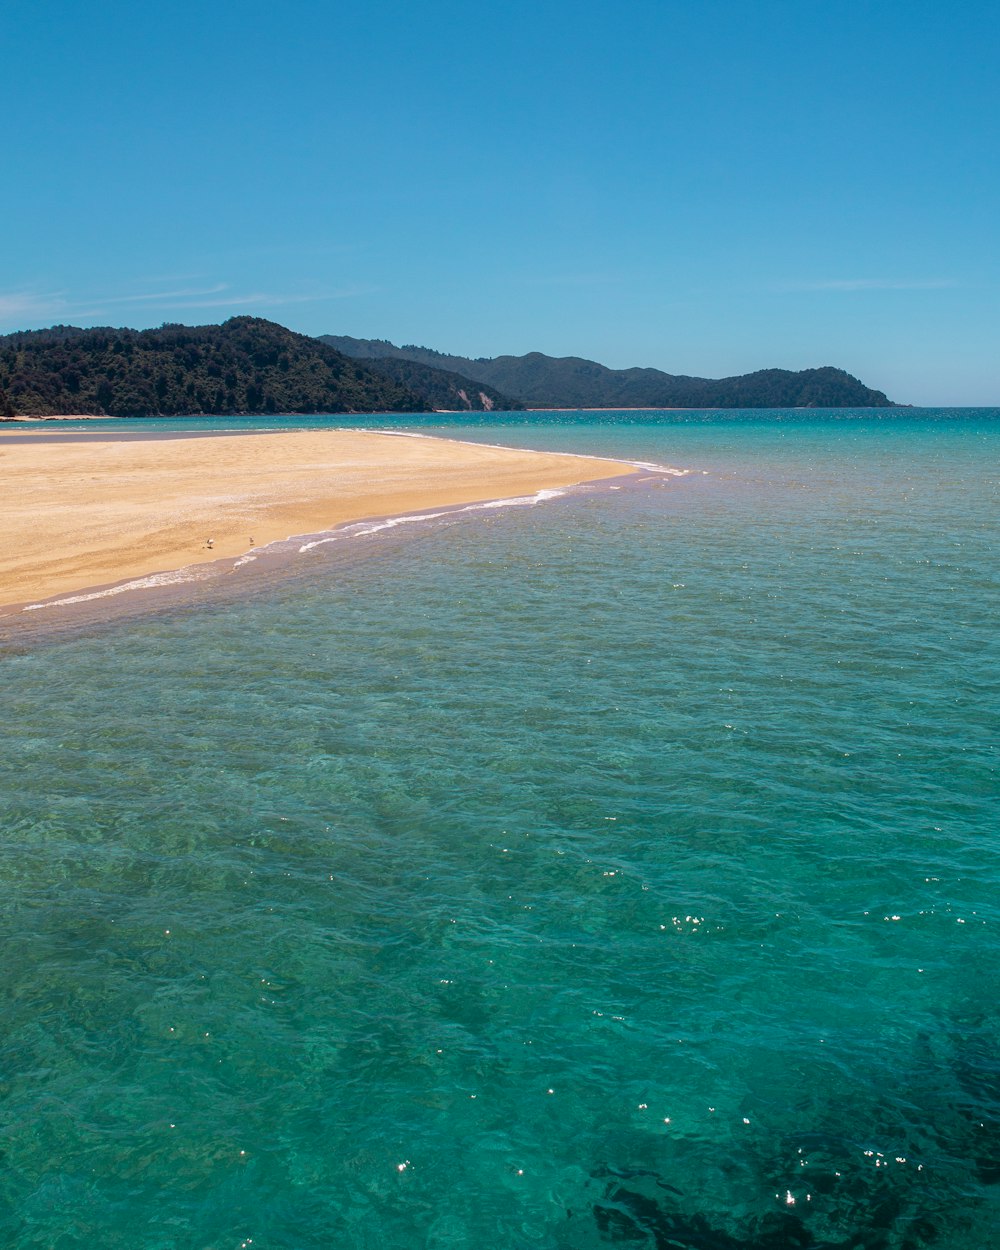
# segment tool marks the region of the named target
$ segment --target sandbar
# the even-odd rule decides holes
[[[339,430],[316,430],[123,440],[101,433],[9,438],[0,430],[0,605],[17,605],[240,554],[295,535],[321,533],[348,522],[518,496],[631,473],[632,466],[616,461],[494,447],[446,439]]]

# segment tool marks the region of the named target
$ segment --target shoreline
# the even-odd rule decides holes
[[[631,464],[561,453],[524,451],[427,436],[412,438],[372,431],[297,431],[205,434],[150,440],[120,440],[97,433],[79,441],[7,439],[0,430],[0,464],[8,487],[1,508],[6,541],[0,556],[0,616],[18,615],[39,602],[93,592],[202,565],[235,562],[292,537],[324,535],[353,524],[507,500],[635,473]]]
[[[63,414],[37,415],[25,414],[0,418],[0,430],[6,424],[37,423],[55,421],[110,420],[120,420],[125,419],[98,414]]]

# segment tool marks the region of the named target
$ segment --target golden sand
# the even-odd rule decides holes
[[[65,443],[55,431],[40,431],[27,442],[15,441],[0,429],[0,605],[18,604],[226,557],[295,535],[323,532],[345,522],[514,496],[632,472],[626,464],[582,457],[496,448],[442,439],[346,431],[297,431],[122,441],[84,433]],[[24,427],[9,432],[23,438]]]

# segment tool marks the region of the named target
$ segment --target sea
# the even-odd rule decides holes
[[[353,530],[214,576],[24,614],[0,622],[3,740],[0,800],[0,1244],[20,1250],[451,1250],[601,1250],[982,1250],[1000,1243],[1000,867],[998,573],[1000,410],[890,410],[482,414],[134,422],[141,431],[354,426],[616,458],[642,465],[630,479]]]

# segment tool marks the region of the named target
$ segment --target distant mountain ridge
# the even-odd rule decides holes
[[[670,375],[655,369],[614,370],[584,358],[552,358],[541,353],[473,360],[416,346],[338,336],[308,337],[261,318],[240,316],[215,326],[164,325],[157,329],[55,327],[0,336],[0,417],[81,413],[112,416],[372,412],[484,411],[529,408],[672,408],[888,407],[891,401],[842,370],[829,367],[795,372],[776,369],[716,380]]]
[[[794,371],[773,368],[718,380],[671,374],[652,368],[612,369],[593,361],[575,357],[555,358],[536,351],[523,356],[470,359],[412,345],[398,347],[388,341],[325,335],[320,340],[348,356],[371,363],[381,360],[410,361],[453,372],[513,396],[530,408],[698,408],[895,407],[884,393],[868,387],[844,370],[830,366]]]

